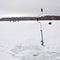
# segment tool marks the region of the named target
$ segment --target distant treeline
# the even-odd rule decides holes
[[[43,16],[38,19],[40,20],[60,20],[60,16]]]
[[[4,18],[0,18],[0,21],[27,21],[32,20],[30,21],[41,20],[60,20],[60,16],[42,16],[40,17],[12,17]]]

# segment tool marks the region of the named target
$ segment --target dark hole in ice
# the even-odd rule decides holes
[[[53,23],[51,22],[47,23],[50,25]]]

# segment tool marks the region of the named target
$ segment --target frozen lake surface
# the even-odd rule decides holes
[[[48,49],[47,47],[38,47],[38,46],[32,46],[32,47],[21,47],[21,46],[20,47],[15,47],[16,48],[11,50],[11,54],[13,57],[21,59],[21,60],[60,60],[60,52],[57,52],[57,51],[52,51]],[[21,47],[21,48],[20,47]]]
[[[40,30],[40,26],[36,21],[32,22],[34,21],[30,22],[32,21],[24,22],[20,21],[22,22],[14,22],[16,23],[10,22],[0,22],[0,59],[3,60],[60,60],[60,21],[52,21],[52,25],[47,24],[50,22],[48,21],[46,21],[42,22],[41,21],[43,30],[44,44],[46,46],[42,47],[41,44]]]

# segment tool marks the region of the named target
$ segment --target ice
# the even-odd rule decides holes
[[[42,22],[43,24],[42,23],[43,29],[43,33],[44,37],[43,35],[44,41],[44,46],[41,46],[41,42],[40,31],[40,27],[38,23],[36,22],[25,22],[27,23],[23,22],[15,23],[12,22],[8,23],[6,22],[2,23],[1,21],[0,26],[0,59],[3,60],[60,60],[60,31],[59,33],[60,29],[60,21],[58,22],[53,22],[52,25],[48,25],[48,22]]]
[[[31,47],[24,47],[24,46],[20,46],[20,47],[15,48],[13,50],[11,50],[11,54],[13,57],[17,57],[18,59],[21,59],[21,60],[58,60],[59,59],[60,53],[57,52],[55,51],[50,51],[47,47],[42,47],[42,46],[41,47],[38,47],[38,46],[34,46],[33,47],[31,46]],[[16,53],[17,51],[18,53]],[[14,54],[14,56],[12,54]],[[21,47],[21,49],[20,48]],[[14,51],[13,51],[14,50]],[[20,50],[20,51],[19,51]]]

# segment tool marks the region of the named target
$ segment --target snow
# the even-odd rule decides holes
[[[44,42],[44,46],[41,46],[41,41],[40,30],[40,26],[36,21],[32,22],[34,21],[30,22],[32,21],[26,22],[24,22],[20,21],[22,22],[17,23],[19,22],[12,23],[14,22],[0,22],[0,59],[3,60],[60,60],[60,39],[59,41],[60,37],[60,31],[59,33],[60,29],[60,21],[52,21],[52,25],[48,25],[49,21],[40,22],[42,23],[43,32]]]
[[[48,51],[50,50],[44,47],[39,47],[35,46],[35,48],[33,47],[22,47],[21,49],[19,48],[18,47],[19,51],[15,48],[12,52],[11,50],[12,53],[10,54],[14,57],[16,57],[22,60],[41,60],[39,59],[44,60],[56,60],[60,59],[59,56],[60,58],[60,53],[53,51]],[[14,52],[14,50],[15,50],[15,51]],[[17,52],[19,53],[16,53]]]

